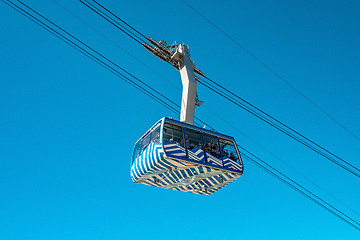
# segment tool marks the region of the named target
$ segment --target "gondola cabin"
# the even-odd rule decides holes
[[[234,138],[215,132],[169,118],[162,118],[136,142],[133,153],[131,164],[131,174],[132,180],[136,183],[188,192],[206,195],[210,195],[240,177],[243,172],[243,164],[235,142]]]

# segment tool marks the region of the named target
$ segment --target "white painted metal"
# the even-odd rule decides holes
[[[194,67],[190,57],[189,49],[183,43],[178,46],[177,52],[181,54],[180,68],[179,69],[182,81],[183,88],[182,95],[182,101],[181,108],[180,121],[183,122],[194,125],[195,107],[197,91],[197,84],[193,70]]]
[[[189,51],[188,47],[183,44],[174,44],[170,46],[166,46],[166,42],[162,40],[159,42],[149,37],[145,38],[150,42],[150,45],[146,43],[142,43],[146,50],[147,50],[156,56],[163,61],[171,63],[176,69],[180,71],[182,82],[183,87],[181,108],[180,121],[193,125],[194,125],[195,105],[200,106],[203,102],[198,99],[197,94],[197,82],[198,78],[194,76],[196,74],[205,77],[205,74],[200,71],[191,60]]]

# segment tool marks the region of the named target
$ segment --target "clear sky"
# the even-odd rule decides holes
[[[360,232],[244,159],[245,171],[241,178],[210,196],[204,196],[135,184],[130,179],[130,161],[133,145],[138,138],[161,117],[168,116],[179,117],[27,19],[1,2],[0,11],[0,239],[7,239],[260,239],[360,239]],[[187,0],[195,7],[355,134],[360,137],[360,80],[360,5],[359,1],[209,1]],[[359,168],[360,142],[336,124],[214,28],[181,1],[149,1],[141,0],[127,1],[101,0],[102,3],[144,34],[158,40],[165,39],[169,44],[175,41],[189,45],[193,60],[206,75]],[[281,133],[199,85],[198,92],[200,99],[205,102],[196,112],[197,116],[223,133],[234,136],[239,144],[360,222],[360,180]],[[29,5],[176,102],[181,101],[181,83],[179,73],[169,65],[157,59],[134,41],[92,12],[77,1],[58,1],[64,6],[117,44],[113,44],[52,1],[34,1],[26,1]],[[261,147],[211,113],[208,109],[220,115],[258,143]],[[348,208],[300,175],[296,171],[307,177],[354,210]],[[118,47],[126,50],[150,67],[153,72]],[[293,167],[296,172],[267,152],[263,148]],[[153,70],[167,79],[160,78]]]

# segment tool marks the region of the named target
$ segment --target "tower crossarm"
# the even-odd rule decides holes
[[[150,44],[146,43],[142,43],[145,49],[163,61],[171,63],[179,72],[182,59],[183,58],[179,57],[179,53],[178,48],[180,44],[175,43],[171,45],[167,46],[165,41],[163,40],[159,41],[159,42],[149,37],[146,37]],[[193,70],[195,74],[200,76],[205,77],[205,75],[200,69],[196,67],[194,62],[192,62],[193,64]]]

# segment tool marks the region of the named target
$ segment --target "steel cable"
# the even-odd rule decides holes
[[[239,147],[244,151],[248,153],[244,155],[247,158],[257,166],[269,173],[273,176],[277,178],[300,193],[306,196],[313,201],[326,209],[336,216],[349,224],[359,230],[360,230],[359,223],[325,201],[318,197],[310,191],[295,182],[274,168],[264,162],[259,158],[249,152],[245,148]],[[57,37],[85,55],[108,70],[120,77],[127,82],[133,83],[135,84],[130,84],[138,89],[144,90],[142,92],[153,97],[154,95],[135,83],[127,77],[120,73],[115,69],[108,64],[103,61],[96,56],[74,42],[48,25],[32,15],[32,14],[10,1],[1,0],[6,4],[43,28]],[[63,29],[46,18],[25,4],[20,1],[17,1],[25,6],[33,12],[72,37],[78,39],[71,35]],[[111,61],[81,41],[79,39],[78,41],[107,60]],[[165,101],[159,98],[156,98],[159,103],[163,103],[167,107],[171,107]],[[140,81],[139,79],[130,74],[131,73],[125,72],[127,73],[136,80]],[[178,113],[179,111],[172,107],[170,110],[172,109],[173,111]],[[320,202],[313,198],[310,196],[316,196],[316,198],[320,200]],[[281,175],[276,175],[272,170],[274,170],[278,173]],[[295,187],[295,189],[293,184],[295,184],[301,188],[301,189]],[[119,67],[121,70],[126,71],[121,68],[115,64],[115,66]],[[253,159],[261,160],[261,163]],[[249,157],[247,154],[250,154],[253,158]],[[322,201],[326,206],[321,203]],[[167,98],[166,101],[170,101]],[[159,94],[158,92],[155,93]]]

